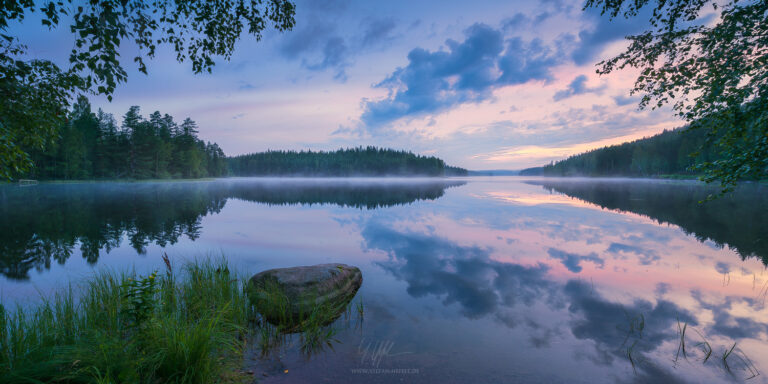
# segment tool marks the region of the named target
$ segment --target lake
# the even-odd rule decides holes
[[[25,187],[0,185],[0,294],[4,303],[26,305],[103,269],[134,269],[143,274],[163,269],[162,253],[175,261],[223,254],[245,276],[270,268],[338,262],[360,267],[364,282],[354,301],[364,306],[363,319],[340,318],[333,346],[307,356],[289,339],[281,349],[264,356],[254,350],[248,353],[244,365],[266,383],[362,382],[496,383],[695,382],[768,382],[768,272],[768,186],[749,183],[717,201],[699,203],[717,189],[692,181],[491,177],[441,179],[230,179],[188,182],[45,184]]]

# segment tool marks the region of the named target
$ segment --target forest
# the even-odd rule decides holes
[[[701,242],[711,241],[717,247],[727,246],[743,259],[758,258],[764,265],[768,265],[768,242],[754,240],[768,238],[768,216],[760,209],[754,208],[768,206],[768,195],[765,188],[739,188],[736,194],[732,194],[701,204],[710,194],[717,193],[717,187],[671,181],[665,182],[647,182],[640,180],[630,182],[606,179],[602,180],[574,180],[546,179],[525,182],[529,184],[538,185],[551,192],[556,192],[594,204],[606,209],[622,212],[630,212],[648,217],[660,224],[675,225]],[[742,204],[747,200],[751,204]]]
[[[446,165],[444,161],[436,157],[417,155],[407,151],[400,151],[369,146],[343,149],[332,151],[269,151],[238,156],[227,158],[230,174],[237,176],[267,176],[276,175],[317,176],[355,176],[359,175],[372,176],[398,175],[403,176],[417,175],[424,176],[462,176],[468,174],[465,169]]]
[[[694,176],[701,173],[695,165],[718,160],[720,156],[715,146],[711,144],[712,138],[706,129],[679,128],[672,130],[667,130],[654,136],[618,145],[608,146],[572,156],[566,159],[551,163],[545,166],[525,169],[519,173],[525,176],[539,175],[548,176],[632,176],[643,177],[665,175],[685,175]]]
[[[42,150],[30,148],[29,155],[35,167],[15,175],[15,179],[56,180],[88,180],[192,178],[234,176],[280,176],[293,175],[316,176],[378,176],[389,175],[462,176],[468,174],[465,169],[448,166],[440,158],[416,155],[410,152],[372,147],[358,147],[327,152],[321,151],[270,151],[227,158],[217,143],[205,142],[197,137],[197,125],[190,117],[177,124],[172,116],[155,111],[146,118],[141,115],[140,106],[130,106],[119,126],[114,116],[99,109],[94,113],[87,98],[81,96],[73,106],[57,137]]]
[[[210,182],[191,181],[168,183],[95,183],[87,186],[71,183],[48,183],[29,188],[0,188],[0,275],[13,280],[27,280],[31,270],[44,270],[57,263],[64,264],[73,255],[80,255],[88,264],[95,264],[101,256],[127,243],[138,254],[147,254],[150,245],[165,247],[187,238],[195,241],[201,234],[203,217],[220,212],[231,199],[269,205],[301,205],[329,204],[360,209],[372,209],[410,204],[422,200],[433,200],[443,196],[446,189],[466,184],[461,180],[436,179],[419,182],[339,182],[335,180],[313,183],[290,180],[275,184],[265,180]]]
[[[30,149],[29,154],[35,166],[28,171],[20,174],[15,177],[43,180],[125,179],[155,179],[217,177],[227,175],[224,151],[215,143],[207,143],[197,138],[197,124],[188,117],[178,125],[172,116],[155,111],[147,119],[142,116],[138,106],[129,107],[119,128],[113,115],[104,112],[100,109],[94,114],[87,98],[81,96],[73,106],[57,137],[42,150]]]

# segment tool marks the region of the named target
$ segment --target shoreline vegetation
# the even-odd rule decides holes
[[[520,176],[552,176],[567,177],[574,176],[595,177],[634,177],[680,179],[702,179],[705,175],[699,165],[719,160],[723,156],[712,143],[712,137],[706,129],[690,129],[685,127],[672,130],[668,130],[656,135],[633,141],[592,150],[543,166],[524,169],[520,171]]]
[[[292,174],[290,175],[238,176],[204,177],[205,178],[182,178],[176,179],[172,178],[162,179],[130,179],[126,178],[118,179],[56,179],[30,180],[36,182],[29,185],[44,184],[87,184],[110,183],[175,183],[194,182],[224,180],[234,180],[242,178],[254,178],[295,180],[304,178],[309,179],[343,179],[364,178],[376,179],[399,178],[415,178],[413,179],[423,178],[460,177],[464,175],[439,175],[435,176],[423,175],[399,175],[395,174],[389,175],[359,175],[337,176],[311,175]],[[19,180],[13,180],[11,181],[0,181],[0,185],[19,185]]]
[[[0,304],[0,382],[9,384],[50,382],[73,383],[209,383],[213,382],[238,383],[254,381],[254,373],[243,368],[243,358],[249,344],[254,343],[266,354],[281,346],[282,342],[294,336],[300,338],[302,351],[312,354],[333,343],[337,330],[333,323],[339,312],[343,312],[348,326],[353,312],[351,301],[345,308],[315,308],[290,335],[285,324],[268,324],[258,312],[248,294],[248,283],[245,277],[231,271],[225,258],[200,260],[186,263],[179,269],[173,268],[168,258],[163,255],[167,271],[141,276],[133,272],[100,272],[77,287],[71,286],[36,305],[9,309]],[[362,323],[363,309],[361,300],[357,302],[358,323]]]
[[[57,180],[143,179],[168,179],[218,177],[226,175],[225,154],[216,143],[205,142],[197,137],[198,125],[188,117],[178,124],[172,116],[155,111],[145,118],[141,115],[139,106],[131,106],[124,116],[120,127],[112,115],[99,110],[94,113],[88,100],[81,96],[69,111],[67,120],[60,127],[58,136],[47,143],[44,149],[29,148],[29,157],[34,166],[29,171],[13,173],[12,179]]]
[[[300,176],[343,177],[366,176],[427,176],[431,177],[448,176],[466,176],[468,171],[462,168],[449,166],[443,160],[433,156],[421,156],[408,151],[379,148],[372,146],[364,147],[363,146],[332,151],[269,151],[226,158],[230,176]]]
[[[0,383],[62,382],[67,383],[105,383],[128,382],[145,383],[168,382],[186,383],[241,382],[244,374],[239,369],[248,329],[254,315],[243,289],[243,279],[230,273],[225,260],[206,260],[187,264],[179,271],[173,270],[165,257],[168,269],[165,273],[140,276],[133,272],[103,272],[86,281],[80,288],[71,287],[29,308],[18,307],[12,310],[0,305]]]
[[[217,144],[198,139],[198,126],[190,117],[177,124],[172,116],[155,111],[145,118],[141,115],[139,106],[131,106],[124,116],[120,127],[113,115],[98,110],[95,114],[88,99],[80,96],[60,128],[60,134],[42,149],[28,148],[29,157],[34,166],[29,170],[12,174],[12,180],[51,181],[140,181],[198,179],[234,176],[330,177],[399,176],[467,176],[467,169],[446,165],[443,160],[433,156],[422,156],[406,151],[373,147],[358,147],[326,151],[269,151],[231,157],[227,157]]]

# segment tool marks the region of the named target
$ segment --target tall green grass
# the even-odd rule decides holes
[[[244,289],[245,280],[231,273],[225,260],[205,260],[186,264],[180,271],[174,271],[166,258],[168,269],[161,275],[138,276],[134,273],[102,272],[79,288],[72,288],[47,299],[35,307],[9,310],[0,305],[0,383],[208,383],[241,381],[244,377],[238,374],[249,323],[256,318]]]

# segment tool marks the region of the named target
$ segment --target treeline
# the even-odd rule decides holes
[[[186,238],[194,241],[203,233],[202,220],[205,216],[219,213],[230,199],[234,199],[269,205],[326,204],[362,209],[375,209],[441,198],[447,188],[464,185],[465,181],[438,179],[406,182],[328,181],[305,182],[298,180],[275,183],[269,180],[252,179],[240,181],[153,183],[95,183],[86,185],[65,183],[46,183],[26,188],[0,186],[0,275],[13,279],[28,279],[30,270],[44,270],[56,263],[63,264],[73,255],[79,255],[90,264],[96,263],[100,257],[122,246],[130,246],[139,254],[145,254],[150,245],[165,247]]]
[[[177,124],[172,116],[155,111],[144,119],[138,106],[129,107],[120,126],[112,115],[100,110],[94,113],[87,98],[81,96],[73,106],[66,121],[60,129],[58,138],[46,146],[45,150],[29,150],[34,167],[28,171],[14,175],[18,179],[60,180],[113,179],[154,179],[220,177],[230,174],[238,176],[352,176],[419,175],[423,176],[466,175],[466,169],[448,166],[440,158],[416,155],[410,152],[372,147],[343,149],[331,152],[295,151],[271,151],[227,158],[217,143],[206,143],[197,137],[197,124],[189,118]]]
[[[270,151],[227,158],[230,174],[238,176],[274,176],[285,175],[308,176],[376,176],[394,175],[405,176],[415,175],[428,176],[457,176],[466,175],[467,171],[462,168],[447,166],[440,158],[417,155],[407,151],[399,151],[369,146],[335,150],[331,152],[319,151]]]
[[[639,177],[665,175],[696,175],[700,173],[694,166],[719,159],[719,152],[708,140],[708,131],[704,129],[681,129],[667,130],[660,134],[647,138],[593,150],[544,166],[522,170],[520,175],[567,176],[634,176]]]
[[[216,177],[226,175],[227,170],[225,156],[220,147],[214,143],[206,143],[197,137],[197,124],[188,117],[181,124],[177,124],[171,115],[154,112],[146,119],[141,115],[139,106],[132,106],[124,116],[122,124],[118,127],[115,117],[100,110],[94,114],[86,97],[80,97],[74,105],[66,123],[61,128],[59,138],[45,147],[45,151],[29,151],[35,167],[25,174],[21,174],[16,177],[46,180],[58,179],[148,179]]]
[[[764,265],[768,265],[768,242],[762,239],[768,239],[768,215],[763,214],[768,210],[768,187],[757,184],[740,186],[732,193],[705,204],[701,204],[710,194],[717,193],[718,187],[688,183],[668,182],[662,183],[637,181],[545,179],[541,180],[527,181],[528,184],[539,185],[551,192],[557,192],[598,205],[602,208],[625,212],[631,212],[649,217],[661,224],[677,225],[687,234],[694,235],[701,243],[710,240],[718,246],[726,245],[745,259],[755,257],[760,259]]]

